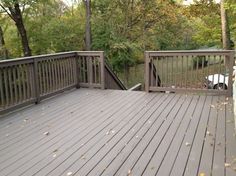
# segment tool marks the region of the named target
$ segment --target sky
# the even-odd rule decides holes
[[[184,0],[184,4],[187,5],[191,4],[193,1],[194,0]],[[221,1],[219,0],[215,0],[216,3],[219,3]]]
[[[68,5],[72,5],[72,2],[79,1],[81,0],[62,0]],[[184,0],[184,4],[187,5],[191,4],[193,1],[194,0]],[[214,0],[218,3],[221,1],[219,0]]]

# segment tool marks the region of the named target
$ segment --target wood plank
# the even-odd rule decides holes
[[[47,156],[44,160],[44,162],[36,163],[38,164],[34,166],[34,169],[29,172],[27,172],[31,174],[34,173],[39,170],[38,166],[40,165],[40,168],[47,167],[53,170],[52,168],[56,168],[58,165],[62,165],[60,167],[61,169],[65,169],[66,165],[61,161],[66,161],[71,154],[73,158],[77,159],[81,156],[76,157],[76,153],[79,149],[84,148],[84,150],[86,150],[91,146],[93,147],[96,143],[98,146],[99,141],[100,141],[107,135],[103,135],[112,128],[111,125],[113,123],[119,124],[122,120],[119,118],[119,114],[128,113],[128,111],[133,112],[132,111],[133,107],[132,108],[129,104],[127,112],[121,110],[124,108],[122,108],[115,113],[117,115],[113,115],[108,119],[103,122],[103,125],[98,128],[94,128],[94,125],[90,126],[91,132],[84,139],[80,134],[80,140],[76,139],[60,147],[60,151],[61,150],[65,152],[61,154],[63,155],[58,155],[59,159],[58,157],[55,162],[52,158]],[[40,172],[36,174],[38,175],[45,174],[48,172],[50,172],[45,169],[44,169]],[[49,167],[45,164],[49,162],[51,166]],[[57,174],[55,175],[59,175],[59,174],[57,169]],[[137,98],[140,100],[141,97]],[[143,101],[138,101],[140,103]],[[66,149],[70,148],[70,150]],[[132,106],[134,105],[133,103]],[[72,147],[68,147],[69,146],[70,146]]]
[[[179,151],[184,139],[186,133],[190,123],[192,119],[192,115],[193,115],[196,109],[197,103],[199,100],[199,96],[193,96],[193,97],[188,108],[186,113],[185,113],[178,130],[177,131],[173,140],[170,145],[168,150],[160,165],[157,165],[153,166],[150,162],[149,167],[150,169],[156,171],[155,173],[159,176],[170,175],[170,173],[172,166],[174,163]],[[148,168],[146,168],[145,171],[146,173],[148,170]]]
[[[35,134],[34,131],[37,134],[43,133],[43,131],[47,129],[47,124],[52,124],[57,125],[55,124],[64,125],[59,121],[64,119],[63,115],[60,114],[63,113],[63,108],[62,110],[61,106],[67,107],[68,112],[72,112],[75,110],[79,110],[82,108],[84,108],[84,104],[81,105],[77,103],[75,104],[62,104],[54,107],[56,107],[56,109],[52,109],[52,111],[45,114],[44,106],[41,111],[37,112],[39,113],[34,112],[34,114],[39,115],[37,118],[32,119],[32,120],[28,117],[26,115],[26,118],[22,120],[20,125],[16,126],[11,125],[9,129],[9,127],[4,131],[2,132],[4,133],[3,137],[4,137],[1,141],[0,146],[0,150],[10,150],[16,146],[20,147],[21,145],[25,147],[24,142],[29,141],[33,144],[34,142],[34,137],[31,133]],[[92,104],[91,99],[97,98],[96,96],[94,97],[84,97],[89,100],[88,101],[86,100],[85,102],[88,107]],[[31,120],[31,121],[30,125],[25,125],[25,119]],[[98,100],[94,100],[93,104],[94,103],[102,101],[99,98]],[[47,115],[51,118],[44,118],[46,114]],[[73,119],[67,119],[70,121]],[[15,128],[17,129],[15,130],[11,130]],[[6,137],[5,134],[9,134]],[[53,118],[56,116],[58,118]],[[53,107],[48,107],[48,108],[52,108]],[[36,140],[39,141],[39,138]],[[43,126],[44,128],[41,127]],[[30,139],[27,138],[29,137]]]
[[[186,176],[193,175],[197,175],[201,159],[202,152],[205,141],[205,138],[207,134],[208,136],[207,128],[209,120],[212,103],[217,103],[217,102],[216,98],[215,101],[212,102],[213,97],[208,96],[205,103],[199,124],[197,131],[196,131],[194,140],[192,144],[191,143],[192,148],[188,158],[187,166],[186,164],[184,175]]]
[[[203,173],[207,175],[222,175],[231,176],[235,175],[235,167],[236,145],[232,107],[232,100],[221,96],[218,102],[218,96],[213,97],[209,96],[172,94],[120,91],[85,89],[80,89],[43,101],[38,105],[4,116],[0,120],[0,175],[7,175],[11,176],[18,175],[52,175],[67,175],[68,171],[75,175],[129,175],[149,175],[163,176],[168,175],[199,175]],[[67,69],[66,60],[63,60],[65,68],[62,77],[67,77]],[[47,130],[50,135],[43,135]],[[14,80],[14,71],[11,76]],[[225,163],[230,164],[226,168]]]
[[[96,130],[93,135],[95,135],[96,136],[99,130],[104,128],[102,127],[97,127],[102,124],[106,126],[106,124],[109,124],[109,121],[112,120],[110,115],[105,113],[103,114],[101,114],[95,118],[92,119],[93,124],[85,123],[84,125],[81,122],[77,124],[81,124],[85,129],[85,124],[86,124],[87,128],[84,132],[81,132],[81,128],[78,127],[78,125],[75,125],[75,127],[77,130],[78,131],[73,130],[73,127],[71,126],[73,133],[72,133],[69,131],[66,132],[68,137],[67,137],[67,141],[61,141],[64,143],[58,144],[54,144],[56,145],[58,149],[63,151],[64,149],[60,147],[60,145],[64,146],[65,149],[72,148],[72,147],[77,149],[78,147],[79,146],[75,147],[73,146],[77,144],[75,143],[78,141],[74,140],[68,139],[70,137],[76,139],[78,139],[78,135],[80,135],[81,137],[80,139],[82,139],[85,137],[82,137],[84,135],[86,136],[85,140],[87,140],[89,138],[88,134],[88,129],[91,129]],[[35,163],[32,159],[31,162],[24,165],[24,167],[20,166],[21,171],[23,169],[21,168],[28,167],[33,163],[33,164],[37,164],[35,169],[39,170],[38,169],[38,164],[39,166],[38,160],[35,161]],[[40,159],[44,159],[46,156],[48,161],[49,160],[53,161],[55,159],[51,157],[47,157],[51,155],[48,155],[48,154],[43,157]],[[54,150],[55,146],[53,148],[51,145],[51,149],[47,149],[48,152],[50,153]],[[115,106],[114,104],[112,108],[117,107],[117,102]],[[38,159],[43,155],[39,153],[40,157],[37,157],[37,160]],[[119,111],[119,107],[118,109],[113,109],[118,112]],[[81,141],[79,140],[80,143],[77,145],[81,146]],[[46,167],[45,163],[43,161],[42,164],[44,164],[44,167]],[[22,161],[21,162],[17,162],[22,165]],[[120,105],[124,107],[125,105],[126,104],[122,105]],[[73,151],[74,150],[69,150],[69,152]],[[112,113],[112,111],[109,111],[109,113]],[[133,99],[134,97],[136,95],[133,95]],[[138,97],[139,100],[141,98],[139,97]],[[62,134],[65,135],[65,132]],[[41,175],[42,173],[38,174]],[[127,105],[126,108],[128,108]],[[89,115],[87,114],[86,114],[87,116]],[[136,98],[137,100],[137,97],[135,97]],[[84,141],[83,144],[85,143]],[[45,154],[45,149],[44,152]],[[69,144],[69,148],[68,146]]]
[[[167,131],[161,129],[157,136],[163,136],[160,141],[159,143],[153,139],[149,146],[150,146],[148,150],[148,147],[145,152],[147,153],[151,153],[152,155],[149,159],[145,158],[146,154],[144,152],[137,162],[133,168],[132,166],[132,173],[135,175],[147,175],[152,176],[150,175],[155,175],[165,156],[171,146],[174,139],[186,113],[187,113],[188,108],[189,108],[193,98],[192,96],[185,97],[185,95],[184,94],[181,98],[183,99],[183,102],[178,102],[175,107],[178,111],[174,114],[171,116],[175,116],[173,118],[169,117],[171,114],[168,115],[168,117],[171,121],[171,123],[165,120],[165,123],[169,123],[169,127],[168,127]]]
[[[231,167],[226,167],[226,176],[235,176],[236,174],[236,149],[235,145],[236,147],[235,126],[235,118],[233,110],[233,108],[235,105],[233,107],[233,99],[231,98],[225,100],[226,118],[226,153],[225,162],[231,165],[229,166]]]
[[[225,137],[225,111],[225,106],[221,104],[224,98],[222,97],[220,97],[219,104],[217,108],[218,112],[217,124],[216,129],[215,143],[214,150],[214,154],[212,171],[212,175],[215,176],[220,176],[225,175]]]
[[[212,173],[212,168],[214,151],[215,141],[215,137],[217,121],[218,114],[216,106],[218,99],[218,97],[213,97],[212,107],[209,116],[209,121],[206,129],[205,136],[205,141],[203,146],[201,160],[199,164],[198,174],[204,173],[206,175],[211,175]]]
[[[95,174],[98,174],[102,172],[106,167],[106,163],[113,159],[117,154],[123,150],[125,146],[127,146],[130,140],[135,137],[137,131],[142,128],[145,124],[149,124],[148,121],[151,115],[150,115],[154,108],[151,108],[156,104],[160,105],[165,100],[165,96],[161,96],[163,97],[157,97],[154,99],[150,100],[146,99],[149,101],[146,105],[146,106],[141,107],[139,111],[135,111],[130,114],[131,118],[128,122],[128,118],[126,121],[129,123],[122,123],[117,126],[113,128],[116,132],[109,140],[105,142],[106,145],[101,146],[101,144],[98,145],[100,146],[96,146],[86,152],[85,156],[89,158],[81,164],[81,161],[77,160],[77,162],[72,165],[73,166],[67,169],[67,170],[71,170],[79,173],[80,174],[86,174],[87,171],[89,175],[94,175],[94,172],[99,171]],[[94,167],[88,167],[89,165]],[[94,159],[98,157],[98,159]],[[66,170],[65,170],[64,175],[66,171]]]
[[[172,110],[168,116],[167,116],[165,121],[158,131],[155,136],[150,142],[143,153],[144,154],[137,154],[138,159],[136,161],[134,165],[130,165],[130,169],[133,175],[141,175],[140,171],[141,173],[144,170],[140,167],[144,167],[147,165],[143,163],[146,163],[149,157],[154,153],[157,148],[158,144],[157,140],[164,137],[165,130],[168,130],[170,126],[174,120],[175,116],[174,114],[177,113],[182,106],[185,99],[183,95],[176,104],[176,105]],[[130,153],[135,153],[135,151],[134,151],[136,147],[135,143],[139,145],[141,145],[142,141],[141,140],[139,144],[138,143],[134,141],[138,141],[135,138],[131,140],[134,142],[129,142],[124,149],[125,150],[119,151],[119,152],[114,159],[112,159],[108,166],[104,167],[106,168],[103,173],[105,175],[110,175],[119,167],[120,163],[124,163],[125,162],[129,163],[130,159],[128,157]],[[138,166],[141,160],[143,166]],[[125,174],[125,170],[124,169],[124,173],[120,173],[122,174],[120,175]],[[151,150],[147,149],[151,147]],[[128,172],[126,169],[126,175]],[[136,155],[136,154],[131,154],[132,155]],[[185,102],[189,103],[186,101],[185,101]],[[161,143],[160,141],[159,144]]]
[[[189,127],[187,131],[180,149],[177,157],[174,164],[170,174],[171,176],[178,175],[183,175],[188,159],[189,153],[191,152],[192,146],[195,136],[196,131],[199,124],[200,118],[201,117],[203,108],[205,104],[205,100],[206,98],[205,96],[201,96],[199,101],[198,102],[195,113],[194,113]]]
[[[46,100],[48,101],[42,101],[39,105],[35,106],[32,107],[34,108],[27,108],[23,111],[16,112],[11,114],[7,114],[3,116],[1,116],[0,121],[0,130],[10,123],[13,124],[17,124],[17,122],[15,121],[23,120],[29,115],[33,113],[40,111],[42,111],[42,108],[48,107],[53,106],[59,106],[57,105],[62,103],[57,100],[61,101],[60,100],[61,98],[65,98],[62,100],[64,100],[63,102],[73,103],[74,101],[78,101],[80,97],[78,97],[78,99],[72,97],[74,97],[82,95],[85,97],[87,96],[87,97],[92,95],[95,96],[99,94],[105,95],[110,93],[114,91],[112,90],[108,90],[105,92],[97,92],[97,90],[89,90],[89,94],[88,91],[88,90],[81,88],[79,92],[72,90],[56,96]],[[35,117],[31,116],[29,117],[33,118]],[[71,101],[68,100],[73,100]]]
[[[167,104],[169,105],[162,109],[160,114],[154,114],[154,119],[151,119],[151,124],[147,131],[144,129],[140,131],[140,132],[144,130],[145,132],[144,134],[136,134],[141,137],[139,138],[137,144],[136,141],[133,145],[131,142],[131,146],[134,145],[132,150],[122,161],[120,165],[114,173],[116,174],[114,175],[123,175],[128,173],[128,171],[133,169],[137,163],[139,161],[143,160],[144,167],[148,161],[153,153],[155,149],[153,148],[151,152],[147,150],[154,145],[152,144],[156,142],[157,142],[154,146],[159,144],[160,143],[159,139],[164,135],[166,128],[169,128],[165,125],[167,124],[166,122],[173,118],[177,110],[178,112],[179,106],[175,106],[179,101],[181,106],[181,101],[183,101],[180,96],[176,96]],[[143,156],[146,155],[145,159]],[[170,115],[170,118],[167,117]]]
[[[68,121],[69,124],[61,124],[65,127],[67,126],[67,128],[66,128],[58,127],[58,132],[50,131],[53,133],[45,140],[41,140],[38,142],[33,144],[28,150],[24,152],[19,152],[18,150],[18,154],[14,155],[14,158],[12,158],[6,161],[6,158],[4,158],[8,156],[1,157],[1,161],[2,159],[4,160],[4,164],[1,164],[1,167],[0,167],[3,173],[5,173],[9,172],[13,166],[20,165],[21,165],[25,162],[22,161],[26,161],[27,157],[33,157],[30,155],[37,155],[37,152],[41,153],[40,151],[43,151],[48,147],[52,145],[59,139],[63,139],[63,136],[66,136],[71,134],[71,131],[73,131],[73,128],[69,128],[72,124],[76,124],[75,122],[79,120],[81,120],[75,117],[74,116],[74,120],[70,119],[68,119],[69,123]],[[93,124],[94,117],[99,117],[92,111],[89,112],[91,113],[84,113],[84,115],[81,115],[82,120],[85,121],[89,121],[90,120]],[[102,103],[101,106],[96,106],[96,108],[94,108],[94,110],[98,110],[102,107]],[[89,128],[89,123],[87,122],[85,127],[84,125],[83,127],[84,129],[87,125]],[[50,143],[46,142],[51,139],[52,140],[54,140],[54,142],[51,141]],[[78,124],[83,125],[82,121]],[[43,146],[39,149],[38,150],[38,146]],[[102,120],[101,118],[98,120]],[[74,126],[77,128],[80,128],[78,127]],[[102,116],[103,114],[99,115]],[[90,115],[94,114],[93,115],[93,116]],[[107,112],[110,113],[112,112]],[[89,117],[91,118],[86,118]],[[63,135],[58,135],[61,134]],[[34,151],[33,153],[31,152]],[[27,153],[28,155],[25,154]],[[17,163],[16,161],[17,158]]]
[[[110,137],[105,135],[106,139],[105,137],[101,142],[99,142],[95,145],[94,145],[88,150],[78,152],[78,154],[72,157],[75,159],[71,160],[71,158],[68,162],[74,164],[71,164],[64,169],[64,167],[60,167],[63,172],[70,170],[74,173],[78,172],[78,174],[86,175],[84,174],[81,173],[81,169],[85,169],[84,173],[86,169],[91,169],[92,166],[96,163],[108,152],[113,149],[113,148],[116,144],[120,146],[121,147],[123,147],[126,142],[123,138],[125,136],[131,137],[129,136],[134,134],[128,133],[133,130],[131,129],[135,129],[138,128],[132,124],[136,124],[137,123],[132,123],[127,120],[125,120],[125,121],[116,127],[117,126],[115,126],[110,129],[114,129],[115,133]],[[138,112],[131,113],[131,117],[136,117],[139,119],[142,118],[142,114],[134,115]],[[135,118],[134,121],[141,124],[138,125],[143,125],[143,119],[145,120],[147,118],[143,118],[140,122]],[[81,157],[78,158],[78,155],[80,156],[84,154],[86,156],[86,160],[81,160]],[[157,104],[161,105],[160,104],[160,102],[164,102],[162,97]],[[51,175],[59,173],[57,172],[53,172],[49,174]],[[72,161],[74,160],[76,161],[74,162]]]

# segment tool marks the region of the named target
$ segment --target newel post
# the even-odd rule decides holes
[[[233,77],[232,73],[233,74],[234,58],[234,53],[235,55],[234,51],[230,51],[229,54],[228,58],[227,56],[227,61],[226,63],[229,70],[230,75],[229,73],[228,85],[227,96],[230,97],[233,95]]]
[[[39,80],[38,63],[37,58],[35,58],[33,59],[33,63],[34,79],[33,83],[34,85],[34,90],[35,100],[35,104],[41,103],[40,102],[40,95]]]
[[[149,92],[149,87],[150,83],[149,79],[150,81],[149,77],[150,73],[149,75],[150,71],[149,64],[150,60],[149,56],[149,52],[146,51],[144,55],[145,55],[145,79],[144,77],[145,81],[145,91],[148,92]]]
[[[103,50],[100,54],[101,69],[101,89],[105,89],[105,63],[104,52]]]
[[[78,73],[80,73],[80,69],[81,69],[79,64],[80,62],[79,56],[77,52],[75,54],[74,64],[74,68],[75,72],[73,73],[75,73],[74,77],[75,75],[76,87],[78,90],[80,87],[80,76],[82,76]]]

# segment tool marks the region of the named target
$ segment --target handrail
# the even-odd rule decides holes
[[[187,51],[149,51],[145,52],[145,74],[146,72],[145,81],[145,91],[156,91],[189,92],[193,92],[215,94],[222,94],[230,96],[232,95],[232,76],[234,60],[234,51],[228,50],[196,50],[192,51],[191,50]],[[162,84],[158,85],[159,81],[155,78],[160,77],[160,83]],[[153,73],[156,77],[152,75]]]
[[[110,76],[110,78],[111,76],[113,81],[111,82],[115,82],[116,86],[117,86],[122,90],[127,90],[127,88],[125,86],[113,71],[110,65],[109,66],[109,62],[105,59],[105,72],[106,70],[105,76],[107,80],[106,82],[107,84],[106,83],[106,88],[112,88],[112,86],[110,86],[111,83],[108,77]]]
[[[94,87],[103,89],[105,88],[104,57],[104,52],[100,51],[74,51],[70,52],[67,52],[28,57],[8,60],[4,60],[0,61],[0,113],[4,113],[32,103],[39,103],[43,99],[49,97],[66,90],[77,87]]]

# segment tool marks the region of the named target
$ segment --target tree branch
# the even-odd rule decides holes
[[[6,8],[0,3],[0,7],[4,10],[13,21],[15,21],[14,17],[10,14]]]

